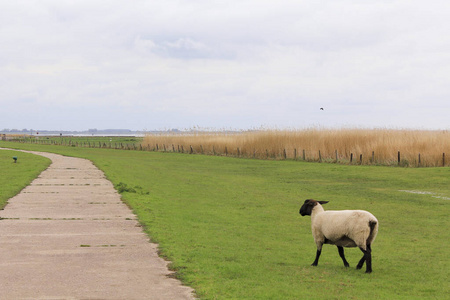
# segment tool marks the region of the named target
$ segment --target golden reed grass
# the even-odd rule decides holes
[[[191,146],[193,152],[198,153],[236,156],[266,159],[297,159],[301,160],[349,163],[352,158],[352,163],[390,165],[398,165],[398,152],[400,152],[400,166],[425,166],[429,167],[442,166],[450,166],[450,131],[446,130],[437,131],[415,130],[367,129],[319,129],[313,128],[302,130],[269,130],[234,133],[221,132],[147,135],[143,141],[143,146],[148,148],[169,151],[176,151],[191,152]]]

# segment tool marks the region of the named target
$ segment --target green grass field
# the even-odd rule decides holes
[[[41,156],[15,151],[4,150],[0,150],[0,209],[3,209],[7,200],[17,194],[45,169],[50,165],[50,160]],[[15,164],[13,158],[14,156],[18,158]]]
[[[46,151],[87,158],[94,162],[116,186],[120,185],[124,201],[131,206],[153,241],[159,243],[161,255],[169,259],[181,280],[195,289],[201,299],[447,299],[449,292],[449,242],[447,230],[449,226],[450,168],[411,168],[355,166],[284,161],[270,161],[197,155],[19,144],[0,141],[0,146]],[[364,209],[373,213],[380,222],[378,237],[373,245],[373,274],[365,274],[364,270],[354,270],[363,253],[355,248],[346,248],[346,256],[352,268],[344,268],[335,246],[325,245],[318,267],[311,267],[316,251],[310,228],[310,217],[300,217],[298,211],[302,202],[308,198],[330,201],[324,209]]]

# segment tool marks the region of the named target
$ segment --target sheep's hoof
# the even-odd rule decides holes
[[[359,265],[357,265],[356,268],[358,270],[362,268],[362,264],[361,266]]]
[[[311,266],[317,266],[319,264],[315,263],[312,263]]]
[[[349,267],[349,264],[347,263],[343,265],[346,267]]]
[[[367,274],[372,273],[372,270],[366,270],[365,274],[366,273],[369,273]]]

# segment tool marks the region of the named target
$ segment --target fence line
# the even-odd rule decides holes
[[[347,155],[343,155],[334,150],[334,157],[330,156],[324,156],[320,149],[317,151],[318,157],[314,156],[312,151],[306,151],[306,149],[301,149],[302,156],[298,156],[298,148],[295,148],[289,151],[284,147],[278,154],[274,151],[271,153],[268,148],[263,152],[259,154],[255,148],[251,153],[247,153],[238,147],[235,149],[230,149],[225,145],[222,152],[213,146],[210,152],[206,151],[202,144],[197,152],[193,145],[189,145],[189,151],[185,151],[185,145],[163,145],[156,144],[152,148],[150,144],[145,145],[139,144],[139,147],[135,144],[96,142],[77,142],[62,140],[58,142],[57,140],[29,139],[18,138],[16,139],[8,139],[8,141],[46,145],[54,145],[74,147],[95,148],[103,148],[121,150],[167,152],[196,154],[200,154],[220,156],[227,156],[243,158],[266,159],[288,160],[347,164],[369,165],[396,165],[406,167],[406,166],[425,167],[423,161],[424,157],[422,153],[418,153],[417,160],[410,161],[403,159],[401,151],[397,151],[397,161],[376,161],[375,151],[372,151],[370,159],[365,162],[363,160],[363,154],[359,152],[359,158],[354,159],[357,154],[352,152]],[[450,166],[446,159],[444,151],[441,159],[432,166]],[[293,153],[291,157],[287,153]],[[311,153],[308,157],[307,152]]]

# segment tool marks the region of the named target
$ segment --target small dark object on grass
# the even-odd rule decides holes
[[[16,163],[18,158],[17,156],[13,156],[14,163]]]

